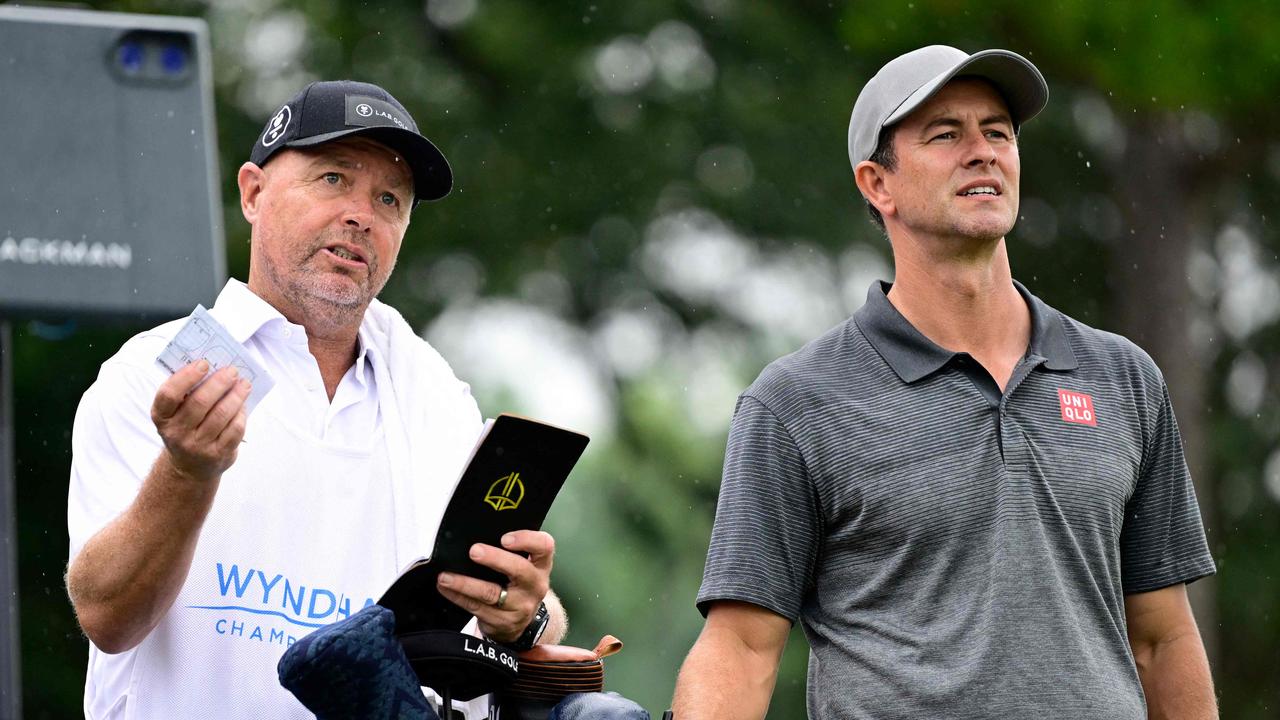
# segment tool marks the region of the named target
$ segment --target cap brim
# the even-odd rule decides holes
[[[433,201],[445,197],[451,190],[453,179],[452,172],[444,155],[436,146],[423,136],[411,131],[388,126],[352,128],[309,137],[286,143],[287,147],[311,147],[347,137],[358,136],[367,137],[386,146],[405,158],[413,175],[415,203],[422,201]]]
[[[1047,83],[1038,69],[1023,57],[1010,51],[994,49],[975,53],[949,71],[938,76],[915,91],[882,123],[881,127],[889,126],[901,120],[930,98],[948,82],[958,76],[976,76],[990,81],[1002,95],[1009,107],[1015,126],[1019,126],[1039,113],[1047,105],[1048,95]]]

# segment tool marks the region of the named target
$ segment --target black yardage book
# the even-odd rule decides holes
[[[500,538],[510,530],[540,529],[556,495],[589,441],[588,436],[514,415],[502,414],[488,427],[461,476],[442,519],[430,557],[409,567],[384,594],[378,603],[395,612],[397,634],[432,629],[461,630],[472,616],[443,597],[435,588],[438,573],[447,571],[507,585],[507,577],[469,560],[469,548],[477,542],[501,547]]]

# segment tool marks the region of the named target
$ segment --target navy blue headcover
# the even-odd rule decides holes
[[[418,679],[395,633],[395,614],[379,605],[370,605],[343,621],[324,626],[305,636],[286,650],[278,665],[279,682],[320,720],[335,720],[351,718],[387,718],[399,720],[438,720],[438,716],[428,704],[421,690]]]

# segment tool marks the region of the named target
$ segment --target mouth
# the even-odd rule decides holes
[[[328,256],[337,260],[339,264],[348,267],[363,267],[367,266],[367,260],[362,251],[354,246],[340,244],[324,247],[323,250]]]
[[[965,197],[998,197],[1002,195],[1002,188],[999,182],[991,180],[982,180],[969,183],[962,187],[955,195]]]

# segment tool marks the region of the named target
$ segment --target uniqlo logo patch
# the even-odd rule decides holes
[[[1096,426],[1096,416],[1093,401],[1090,395],[1063,389],[1058,389],[1062,419],[1066,422],[1091,426]]]

